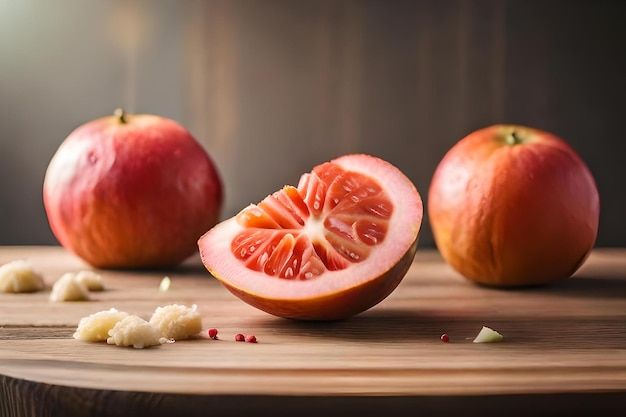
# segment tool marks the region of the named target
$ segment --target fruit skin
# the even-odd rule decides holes
[[[417,249],[423,214],[422,200],[413,183],[396,168],[384,160],[369,155],[351,154],[331,160],[346,169],[377,176],[385,177],[385,181],[394,183],[396,191],[402,195],[403,206],[395,208],[405,216],[400,226],[391,226],[385,249],[381,252],[377,263],[356,264],[346,270],[328,273],[335,276],[316,278],[326,280],[325,285],[318,285],[316,280],[297,282],[265,276],[258,272],[245,269],[233,255],[230,249],[230,240],[241,229],[235,217],[222,221],[199,239],[198,244],[202,261],[209,272],[233,294],[250,305],[275,316],[291,319],[314,321],[330,321],[346,319],[362,312],[381,302],[395,290],[408,271],[414,259]]]
[[[116,115],[97,119],[79,126],[64,140],[49,163],[43,183],[43,200],[50,227],[60,244],[93,266],[100,268],[157,268],[177,265],[195,252],[198,237],[218,221],[223,197],[223,185],[218,171],[207,152],[184,127],[170,119],[150,114],[128,115],[116,110]]]
[[[410,268],[417,250],[418,239],[416,239],[395,266],[376,278],[338,292],[329,293],[323,296],[306,298],[299,300],[292,300],[281,298],[267,298],[235,286],[220,277],[218,272],[214,271],[212,273],[230,292],[250,305],[275,316],[292,319],[314,321],[332,321],[341,320],[358,314],[379,303],[390,295],[398,286]]]
[[[457,271],[466,278],[477,283],[498,287],[509,287],[546,284],[570,277],[585,260],[595,243],[598,230],[600,204],[598,191],[592,174],[580,156],[563,140],[551,133],[529,127],[513,125],[494,125],[473,132],[454,145],[439,163],[430,185],[427,208],[435,242],[444,259]]]

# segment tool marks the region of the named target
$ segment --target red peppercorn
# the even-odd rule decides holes
[[[245,339],[246,342],[251,343],[257,343],[257,339],[256,339],[255,335],[248,335]]]
[[[245,341],[245,336],[242,334],[236,334],[235,338],[235,342],[236,341],[240,342]]]
[[[448,334],[447,333],[443,333],[445,334],[442,334],[440,338],[442,342],[449,342],[450,338]]]
[[[208,336],[212,339],[218,339],[217,335],[218,333],[217,329],[213,328],[212,328],[208,330]]]

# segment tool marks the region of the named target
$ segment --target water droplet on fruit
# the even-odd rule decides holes
[[[372,245],[376,245],[378,243],[378,239],[374,236],[370,234],[367,233],[362,236],[368,239]]]

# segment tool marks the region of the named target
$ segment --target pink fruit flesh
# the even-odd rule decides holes
[[[375,180],[363,174],[344,171],[334,165],[328,163],[314,169],[313,174],[304,174],[297,189],[288,186],[267,197],[256,206],[249,207],[237,215],[238,224],[246,228],[235,236],[231,246],[233,254],[250,269],[263,272],[267,275],[288,279],[306,280],[315,278],[329,270],[343,270],[351,264],[364,261],[369,255],[373,246],[381,244],[386,236],[389,221],[393,208],[393,204]],[[332,172],[335,176],[325,175],[326,171]]]

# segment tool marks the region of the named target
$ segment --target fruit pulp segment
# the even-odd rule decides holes
[[[315,168],[302,176],[297,187],[288,186],[270,195],[258,204],[247,207],[236,216],[238,222],[244,229],[231,241],[231,251],[249,269],[262,272],[267,275],[286,279],[307,280],[320,276],[325,272],[345,269],[352,264],[364,261],[375,247],[384,241],[393,211],[393,203],[379,183],[373,178],[361,173],[345,170],[339,166],[329,162]]]

